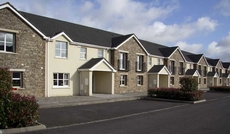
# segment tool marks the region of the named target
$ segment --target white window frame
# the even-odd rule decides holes
[[[64,88],[62,87],[66,88],[64,87],[69,87],[69,73],[57,73],[53,73],[53,87],[58,88],[59,87]],[[61,80],[63,84],[61,85],[59,85],[59,83]],[[59,78],[59,75],[62,75],[62,78]],[[56,78],[54,78],[54,75],[56,74]],[[65,84],[65,82],[66,80],[68,84]],[[68,78],[64,77],[67,75]],[[55,82],[56,80],[56,84],[55,86]]]
[[[136,64],[137,68],[137,71],[140,71],[144,68],[141,67],[143,63],[143,60],[144,56],[142,55],[137,55],[137,64],[136,62],[137,66]],[[142,58],[141,59],[141,57],[142,57]]]
[[[80,59],[87,59],[87,48],[83,47],[81,47],[80,50]],[[84,50],[86,51],[81,51]]]
[[[126,86],[127,84],[127,75],[121,75],[120,78],[120,86]]]
[[[148,65],[151,66],[152,64],[152,57],[149,57],[148,61]]]
[[[61,41],[56,41],[55,46],[55,57],[62,58],[67,58],[67,53],[68,55],[67,50],[68,52],[68,47],[67,42]],[[59,53],[60,54],[57,54],[57,50]],[[59,45],[59,48],[56,46]],[[62,46],[65,45],[65,48]],[[61,55],[64,54],[66,55]]]
[[[160,65],[160,58],[157,58],[157,64]]]
[[[98,49],[98,58],[103,58],[103,50],[102,49]]]
[[[127,65],[127,53],[125,53],[121,52],[120,54],[119,61],[120,59],[119,65],[120,63],[119,68],[121,70],[125,70]],[[126,55],[126,56],[125,57],[125,55]]]
[[[142,75],[138,75],[137,78],[137,85],[143,85],[143,76]]]
[[[13,33],[6,32],[0,31],[0,33],[2,33],[4,37],[2,38],[5,40],[2,40],[4,41],[0,40],[0,43],[3,43],[4,47],[4,50],[0,50],[0,52],[9,52],[14,53],[15,51],[15,34]],[[12,44],[13,48],[13,50],[11,51],[7,51],[6,49],[7,43]],[[8,43],[6,39],[7,39],[7,36],[8,34],[13,36],[13,41],[11,42],[8,41]]]
[[[18,72],[17,71],[13,72],[12,73],[12,85],[14,80],[19,80],[20,82],[20,86],[14,86],[13,84],[13,88],[22,88],[23,87],[23,83],[22,74],[23,76],[22,72]],[[14,77],[13,73],[19,73],[20,75],[20,77],[18,78],[14,78]]]

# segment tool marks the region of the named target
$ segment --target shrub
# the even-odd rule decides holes
[[[12,80],[10,72],[9,73],[8,68],[0,68],[0,90],[6,90],[7,93],[11,91],[12,89]]]
[[[4,129],[7,128],[25,127],[28,126],[33,125],[34,121],[38,119],[38,107],[37,101],[34,96],[21,96],[20,94],[16,94],[12,92],[12,81],[10,73],[7,68],[0,68],[0,128]]]
[[[181,89],[182,91],[187,92],[191,92],[199,90],[198,89],[198,83],[196,78],[190,77],[183,77],[180,79]]]
[[[148,96],[153,97],[164,98],[169,99],[173,99],[184,100],[193,101],[201,99],[203,95],[203,91],[197,91],[189,92],[185,92],[178,88],[152,88],[154,89],[149,89],[148,92]]]
[[[213,87],[209,87],[210,91],[215,91],[226,92],[230,92],[230,87],[226,86],[211,86]]]

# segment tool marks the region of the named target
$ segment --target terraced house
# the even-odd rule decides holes
[[[23,12],[16,10],[10,3],[0,4],[0,67],[8,67],[12,74],[13,87],[17,88],[17,92],[39,96],[48,96],[91,95],[94,93],[103,93],[108,94],[145,91],[149,88],[158,87],[180,87],[179,81],[181,77],[188,76],[196,77],[200,84],[198,88],[204,88],[215,85],[229,85],[229,62],[223,63],[219,60],[207,58],[202,54],[195,54],[186,52],[177,47],[169,47],[162,45],[138,39],[135,34],[123,35],[84,26],[63,21],[45,17]]]

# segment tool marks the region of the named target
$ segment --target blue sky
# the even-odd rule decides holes
[[[115,32],[122,34],[126,34],[135,33],[139,38],[169,46],[178,46],[183,50],[195,53],[202,53],[211,58],[217,58],[226,61],[230,61],[230,0],[35,0],[7,0],[18,10],[59,19],[105,30]],[[7,1],[0,0],[0,3],[4,3]]]

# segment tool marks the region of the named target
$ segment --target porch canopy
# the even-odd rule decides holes
[[[154,65],[148,72],[148,81],[149,85],[148,86],[149,88],[162,87],[169,87],[170,81],[170,77],[171,73],[169,71],[166,66],[162,65]]]
[[[185,74],[185,75],[195,77],[200,77],[200,76],[199,72],[195,69],[187,69],[187,70]]]
[[[212,86],[218,86],[218,80],[219,76],[217,72],[208,72],[207,75],[208,79],[207,83],[208,81],[208,85],[209,87]]]
[[[101,93],[110,94],[114,94],[114,74],[116,71],[110,64],[106,59],[102,58],[92,58],[80,67],[78,69],[79,74],[80,78],[79,81],[80,79],[80,95],[86,95],[90,96],[94,93]]]
[[[223,75],[222,79],[223,77],[224,86],[229,86],[230,84],[230,74],[227,73],[223,74]]]

